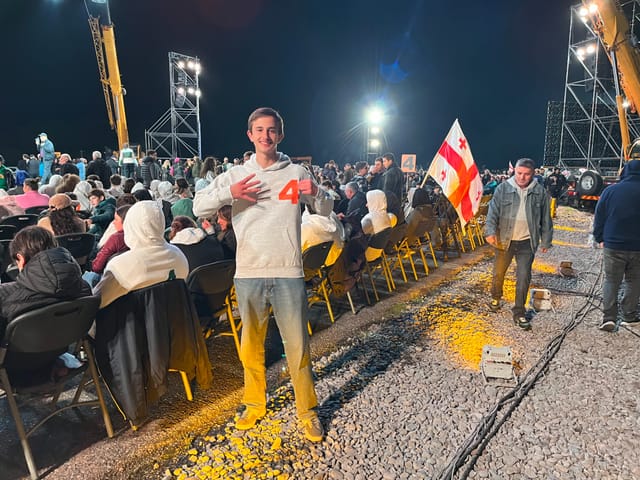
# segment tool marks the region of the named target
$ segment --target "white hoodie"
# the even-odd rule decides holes
[[[387,201],[385,193],[381,190],[369,190],[366,195],[369,213],[362,218],[361,223],[364,233],[368,235],[372,235],[396,225],[397,219],[395,215],[391,213],[387,213]],[[366,259],[370,262],[381,256],[382,249],[367,248],[365,255]]]
[[[199,217],[209,217],[224,205],[231,205],[234,229],[237,240],[236,263],[236,278],[303,278],[301,248],[301,214],[299,201],[310,204],[318,214],[327,216],[332,210],[333,202],[325,191],[319,187],[316,196],[301,195],[297,200],[298,193],[297,182],[311,178],[310,174],[302,165],[293,164],[286,155],[278,152],[279,158],[277,162],[263,169],[256,161],[254,153],[246,163],[237,166],[216,177],[210,185],[196,193],[193,206],[193,213]],[[259,180],[261,190],[256,203],[241,199],[233,199],[230,187],[251,174],[256,174],[252,181]]]
[[[185,279],[189,272],[188,263],[186,258],[179,248],[167,243],[164,238],[164,215],[160,206],[154,201],[142,201],[136,203],[128,210],[123,226],[126,245],[131,249],[111,259],[106,266],[102,279],[94,288],[93,293],[101,296],[101,308],[105,307],[118,298],[132,291],[166,281],[172,278],[178,278]]]
[[[328,217],[315,214],[310,214],[305,210],[302,216],[301,232],[302,250],[303,252],[311,247],[331,240],[333,244],[327,256],[325,264],[328,266],[333,265],[338,258],[344,246],[344,226],[333,211]]]

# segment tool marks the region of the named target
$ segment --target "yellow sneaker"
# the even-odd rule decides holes
[[[322,441],[324,437],[324,430],[322,425],[317,415],[315,415],[308,419],[302,421],[305,438],[312,442],[316,443]]]
[[[257,410],[252,408],[245,408],[245,410],[240,414],[236,420],[235,425],[236,429],[241,430],[248,430],[254,428],[257,422],[265,416],[266,412]]]

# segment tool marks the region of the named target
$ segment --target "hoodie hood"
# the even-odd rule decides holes
[[[25,266],[22,272],[18,275],[17,282],[26,289],[62,298],[78,296],[79,292],[88,288],[82,279],[80,267],[68,251],[61,247],[57,247],[37,253]]]
[[[88,197],[89,193],[91,190],[91,184],[90,184],[86,181],[80,181],[76,186],[73,193],[77,193],[79,192],[84,195]]]
[[[332,233],[337,230],[337,226],[333,219],[331,218],[315,214],[310,214],[306,209],[302,215],[302,225],[310,225],[317,229],[328,233]]]
[[[278,156],[278,160],[273,164],[266,168],[262,168],[256,161],[256,153],[252,154],[250,158],[244,165],[249,171],[270,171],[279,170],[284,168],[288,166],[291,162],[290,158],[285,154],[281,152],[277,152]]]
[[[515,176],[512,176],[506,181],[519,192],[521,191],[522,193],[527,192],[533,188],[538,183],[536,178],[534,177],[528,186],[524,188],[519,187],[516,182],[515,180]]]
[[[638,178],[640,175],[640,160],[631,160],[625,164],[622,171],[620,175],[620,180],[628,179],[633,177]]]
[[[173,204],[179,199],[179,195],[175,194],[173,186],[169,181],[163,181],[159,183],[157,188],[158,196],[161,199],[169,202]]]
[[[367,202],[367,206],[370,213],[387,213],[387,199],[385,193],[381,190],[371,190],[366,193]]]
[[[206,233],[202,229],[195,227],[188,227],[176,233],[176,234],[170,243],[174,244],[191,245],[196,244],[200,242],[206,237]]]
[[[165,223],[163,211],[156,201],[147,200],[135,203],[128,211],[123,225],[126,245],[132,250],[137,248],[161,245],[165,243],[164,234],[164,227]]]

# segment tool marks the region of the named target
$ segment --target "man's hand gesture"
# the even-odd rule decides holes
[[[254,172],[238,182],[231,185],[230,189],[233,199],[243,199],[252,202],[257,202],[257,194],[260,192],[260,188],[258,186],[261,182],[258,180],[250,181],[256,176]]]
[[[298,187],[300,194],[306,195],[310,195],[314,196],[317,194],[318,188],[313,180],[306,178],[308,179],[303,179],[298,182]]]

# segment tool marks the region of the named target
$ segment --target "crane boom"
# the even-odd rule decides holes
[[[608,51],[616,78],[620,83],[632,112],[637,112],[640,107],[640,54],[633,44],[628,20],[616,0],[595,0],[591,1],[583,0],[585,8],[594,3],[597,7],[597,14],[592,16],[593,23]],[[618,90],[616,98],[621,129],[622,143],[622,148],[625,160],[629,160],[630,140],[626,118],[626,113],[622,103],[622,98]]]
[[[95,3],[100,3],[106,10],[103,16],[95,16],[89,13],[89,23],[97,59],[99,73],[105,99],[109,123],[112,129],[116,130],[120,150],[124,145],[129,143],[127,122],[126,118],[124,98],[125,92],[121,80],[116,48],[114,28],[108,10],[108,3],[94,0]]]

